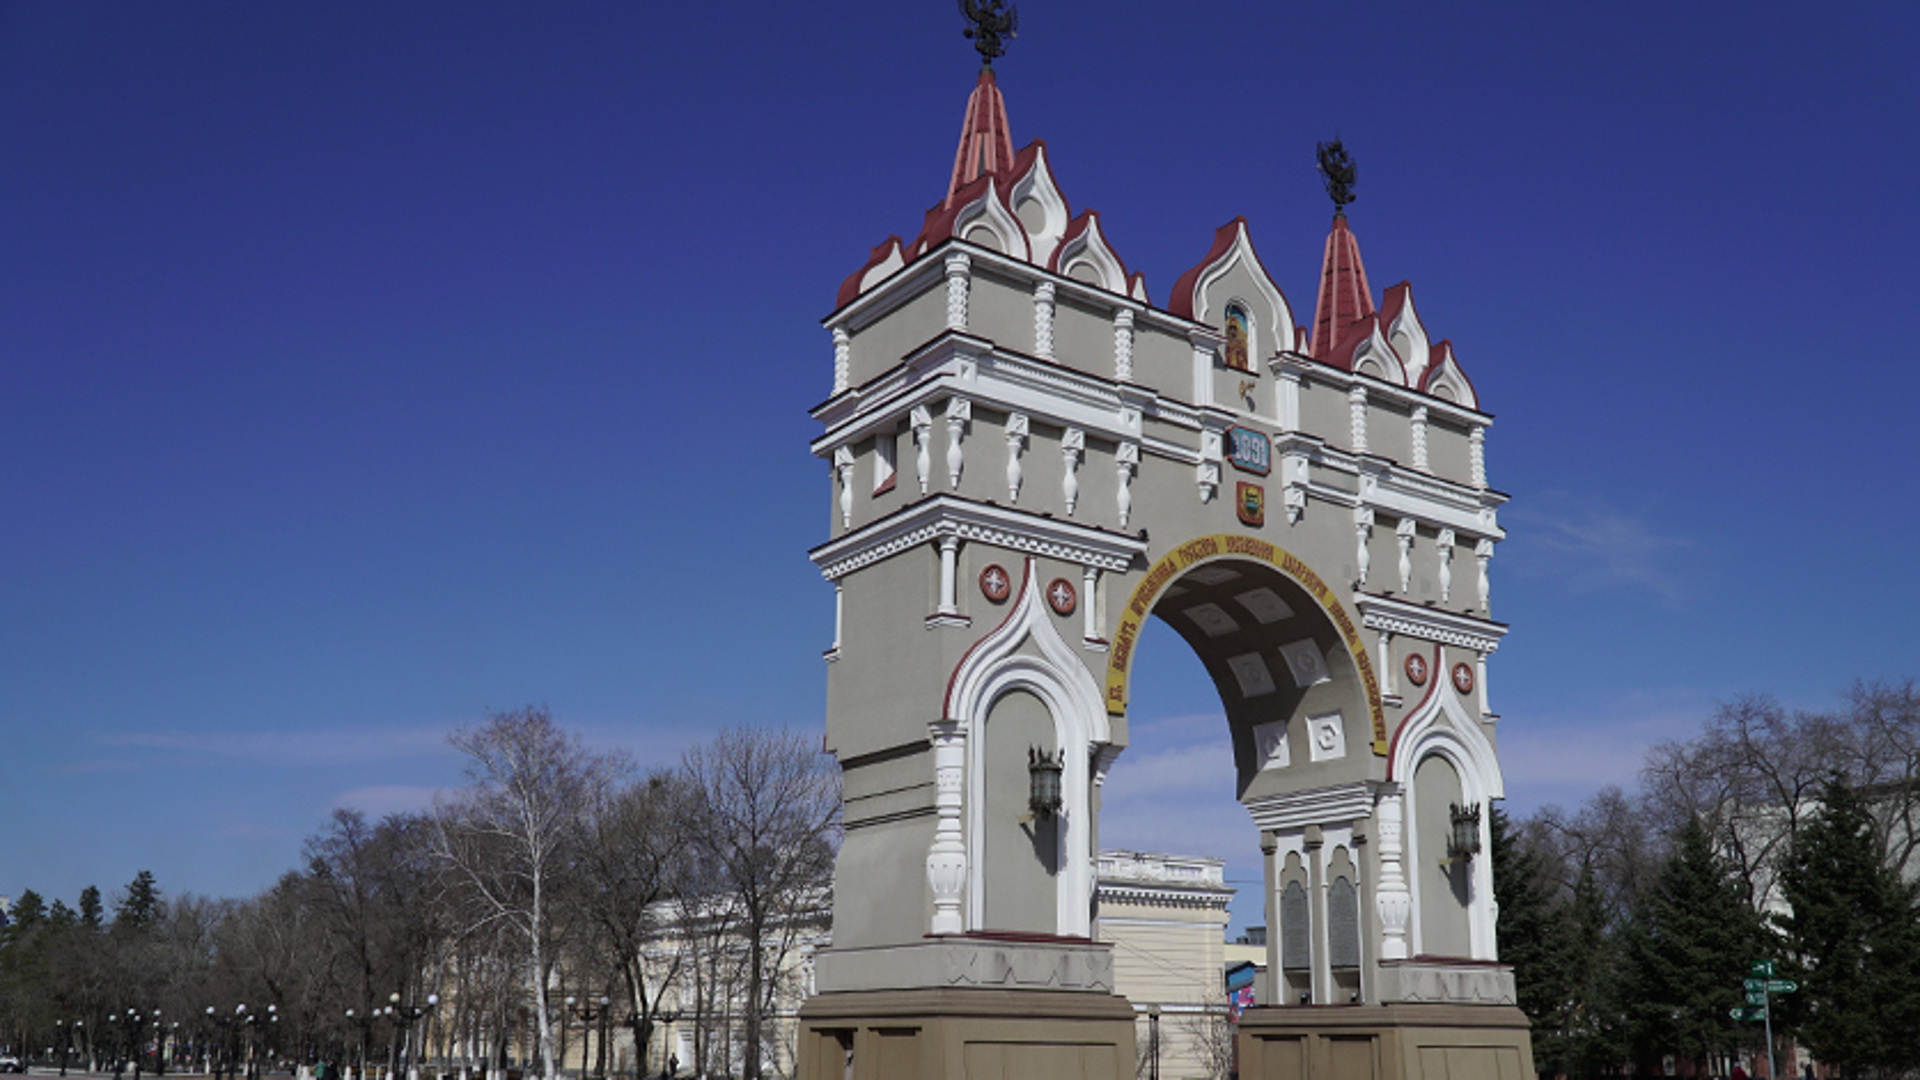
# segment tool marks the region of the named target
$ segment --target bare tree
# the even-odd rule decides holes
[[[466,900],[470,930],[496,925],[505,926],[525,956],[541,1073],[550,1080],[557,1076],[553,1047],[550,988],[564,897],[576,868],[587,813],[626,767],[620,759],[588,752],[577,739],[564,733],[544,708],[529,708],[491,715],[483,727],[455,732],[449,742],[468,757],[469,790],[438,808],[436,819],[440,854],[453,871]]]
[[[830,883],[840,804],[837,773],[801,734],[737,728],[722,732],[710,743],[687,751],[683,766],[698,795],[692,834],[728,904],[736,909],[746,951],[747,987],[744,1015],[744,1073],[748,1080],[760,1080],[767,1037],[764,1021],[774,1008],[780,987],[777,979],[795,942],[808,929]]]

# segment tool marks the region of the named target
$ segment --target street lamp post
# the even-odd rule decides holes
[[[566,1006],[582,1022],[586,1043],[583,1053],[583,1074],[591,1075],[593,1069],[592,1046],[593,1024],[606,1018],[611,1003],[609,996],[603,995],[596,1000],[578,1003],[572,995],[566,998]],[[606,1049],[606,1037],[603,1029],[601,1043],[601,1052],[604,1059]],[[600,1071],[604,1076],[604,1067]]]
[[[358,1080],[365,1080],[371,1028],[375,1017],[364,1012],[356,1013],[355,1009],[349,1007],[346,1011],[346,1017],[349,1024],[358,1026],[360,1033],[358,1060]]]
[[[414,1045],[409,1033],[413,1025],[428,1014],[438,1004],[438,994],[429,994],[425,1006],[401,1005],[401,996],[397,991],[390,995],[386,1012],[392,1019],[398,1030],[396,1041],[393,1050],[393,1069],[397,1072],[400,1066],[400,1046],[403,1041],[406,1045],[406,1077],[411,1078],[414,1060]]]
[[[166,1029],[162,1022],[162,1010],[155,1008],[151,1014],[151,1022],[153,1027],[155,1047],[154,1052],[154,1073],[156,1077],[165,1075],[165,1067]]]

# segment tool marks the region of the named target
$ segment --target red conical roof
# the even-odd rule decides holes
[[[951,182],[945,202],[949,207],[960,190],[979,176],[998,172],[1009,167],[1014,159],[1004,100],[997,87],[992,68],[982,67],[977,85],[969,97]]]
[[[1350,230],[1344,212],[1336,212],[1326,246],[1309,355],[1320,360],[1337,345],[1343,332],[1355,322],[1373,314],[1374,308],[1356,240]]]

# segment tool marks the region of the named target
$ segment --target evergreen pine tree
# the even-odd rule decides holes
[[[164,913],[164,904],[153,874],[147,870],[141,870],[129,884],[124,898],[115,907],[115,927],[134,930],[146,929]]]
[[[82,890],[78,898],[80,923],[88,927],[97,929],[102,925],[104,911],[98,886],[89,885]]]
[[[1801,980],[1800,992],[1779,1001],[1783,1013],[1818,1060],[1839,1067],[1847,1077],[1875,1069],[1897,1074],[1920,1064],[1920,923],[1914,891],[1883,858],[1869,816],[1857,793],[1837,775],[1824,787],[1821,806],[1799,830],[1781,876],[1782,892],[1792,912],[1779,920],[1792,957],[1789,970]]]
[[[1751,1039],[1751,1033],[1728,1016],[1731,1009],[1744,1004],[1744,983],[1752,963],[1768,950],[1757,914],[1744,902],[1742,885],[1712,850],[1707,831],[1697,818],[1689,818],[1679,830],[1671,853],[1623,931],[1623,1015],[1634,1052],[1645,1062],[1667,1051],[1698,1061]]]
[[[1496,804],[1490,811],[1489,827],[1495,898],[1499,914],[1496,930],[1498,954],[1514,971],[1517,1003],[1533,1025],[1532,1039],[1537,1072],[1550,1073],[1570,1071],[1565,1015],[1577,974],[1570,923],[1564,918],[1541,854],[1514,837],[1508,815]]]

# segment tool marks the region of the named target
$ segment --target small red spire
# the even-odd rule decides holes
[[[959,191],[981,175],[999,172],[1012,164],[1014,157],[1003,97],[997,87],[992,67],[982,67],[977,85],[969,97],[951,182],[945,205],[950,207]]]
[[[1339,337],[1346,328],[1375,312],[1356,240],[1350,230],[1344,212],[1336,212],[1326,245],[1321,281],[1319,285],[1314,326],[1309,355],[1316,359],[1322,358],[1339,344]]]

